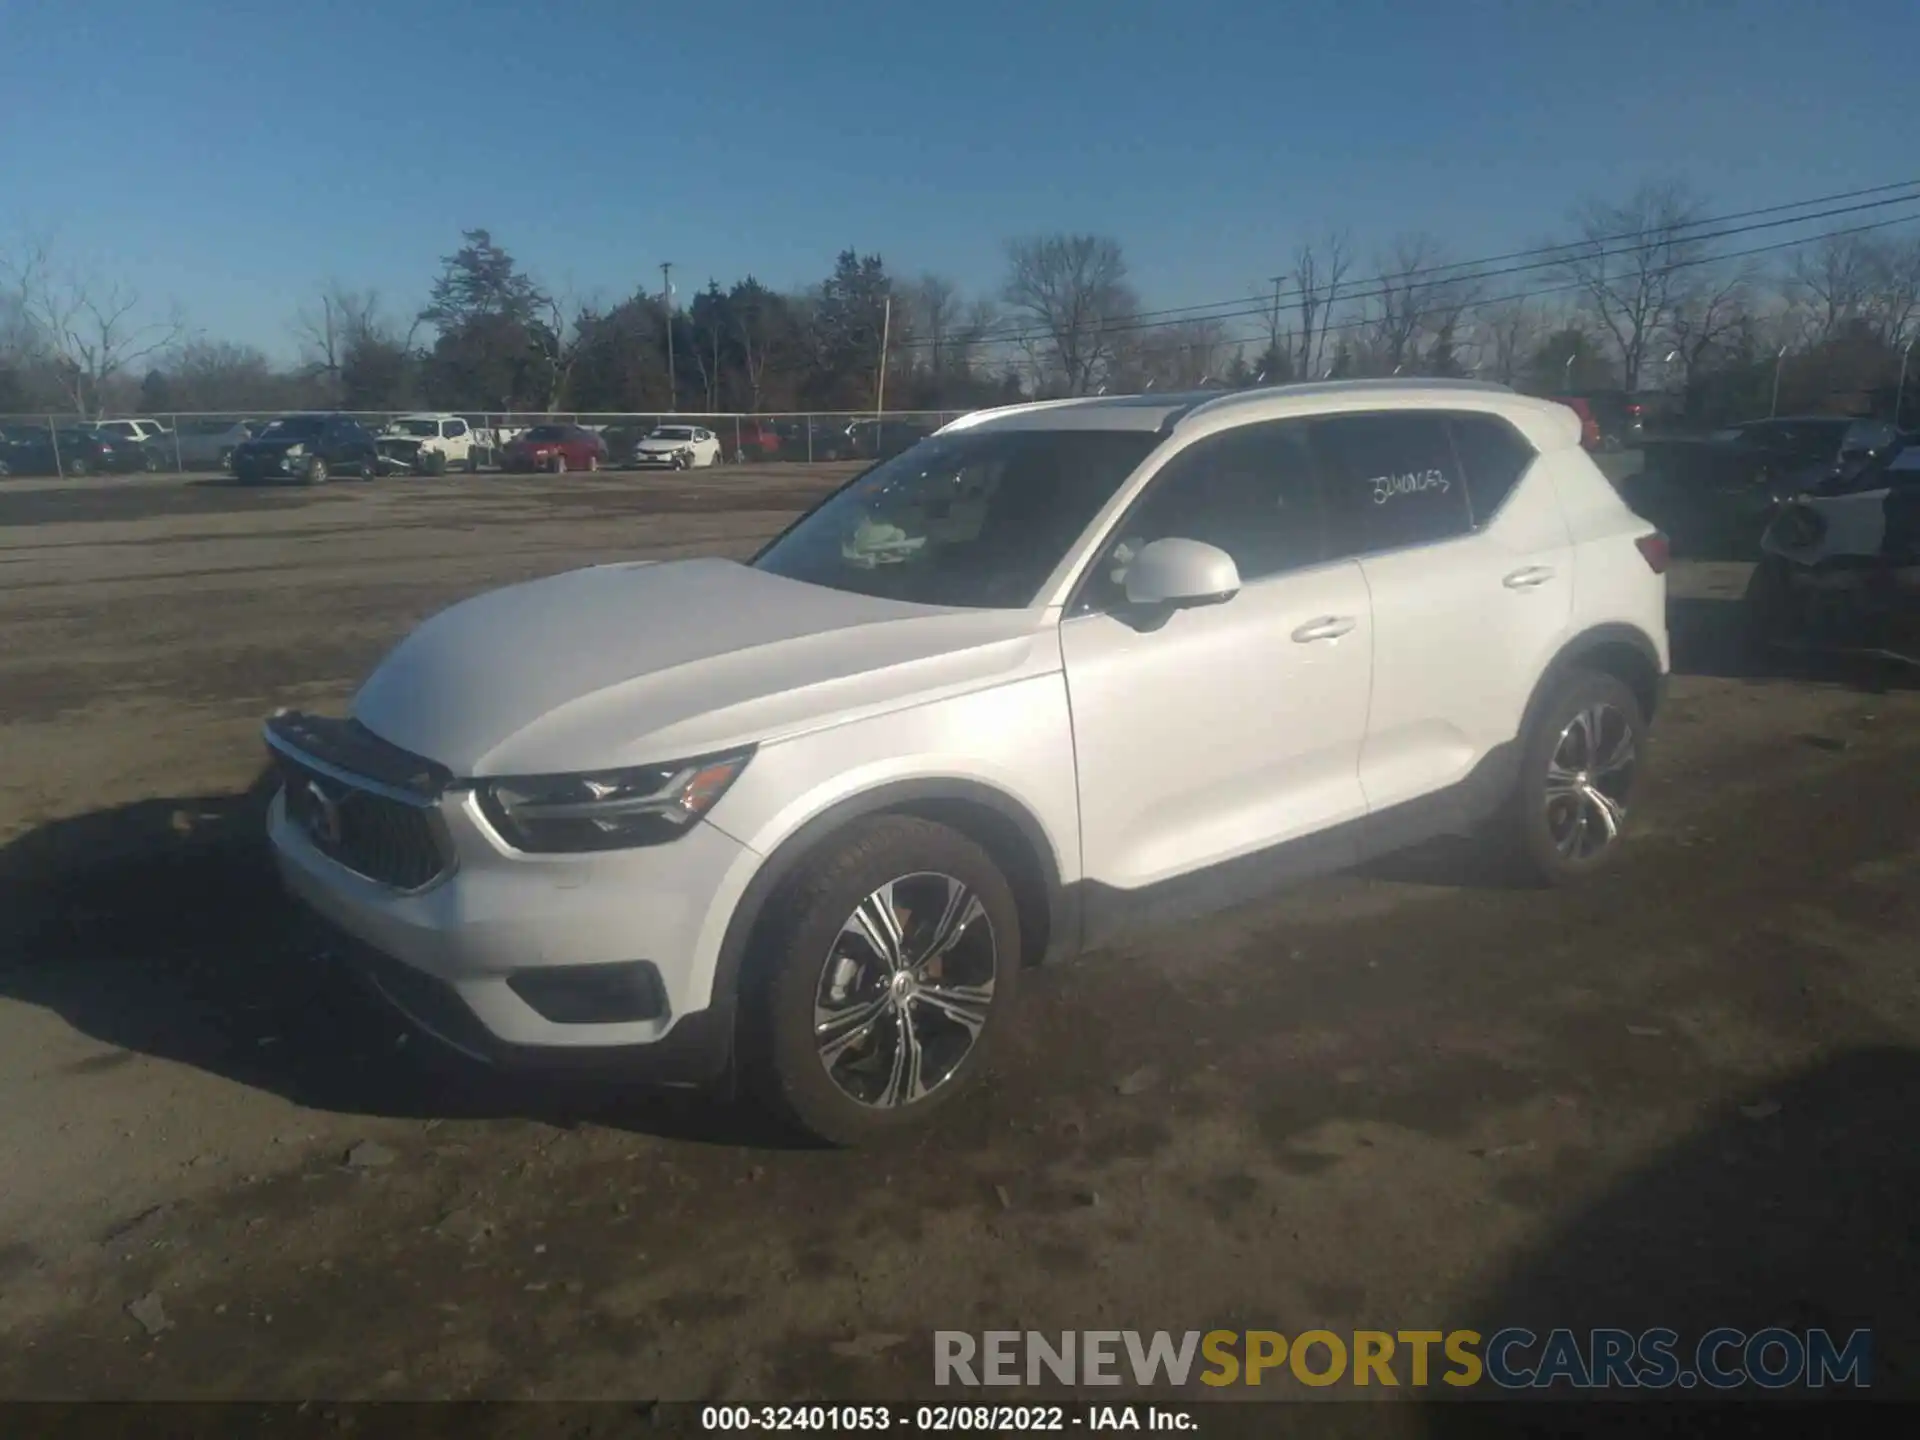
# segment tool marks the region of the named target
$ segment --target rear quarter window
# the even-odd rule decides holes
[[[1475,526],[1483,526],[1495,514],[1537,456],[1535,449],[1509,422],[1492,414],[1463,414],[1449,416],[1448,425],[1465,486],[1471,521]]]

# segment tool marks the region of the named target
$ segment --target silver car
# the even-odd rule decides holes
[[[215,419],[180,420],[174,439],[178,447],[178,462],[183,469],[209,468],[227,469],[233,449],[251,437],[258,425],[243,421]]]

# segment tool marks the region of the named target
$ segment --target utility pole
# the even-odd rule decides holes
[[[876,401],[876,419],[884,415],[884,396],[890,332],[891,298],[890,294],[885,298],[883,314],[883,329],[880,349]]]
[[[1269,318],[1269,336],[1268,359],[1270,364],[1277,356],[1280,332],[1281,290],[1285,277],[1277,275],[1271,278],[1274,293],[1271,312]],[[1264,381],[1265,373],[1264,369],[1260,377]]]
[[[669,413],[677,412],[677,381],[675,370],[673,339],[673,294],[670,277],[673,262],[661,262],[660,267],[663,277],[663,303],[665,314],[667,349],[667,364],[670,396]]]

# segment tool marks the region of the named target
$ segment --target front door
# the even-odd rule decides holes
[[[1103,919],[1163,919],[1248,897],[1288,874],[1340,866],[1357,854],[1351,833],[1366,808],[1358,777],[1358,753],[1368,708],[1372,631],[1368,592],[1358,563],[1326,560],[1320,487],[1298,421],[1241,427],[1204,438],[1175,455],[1113,531],[1062,624],[1062,647],[1073,722],[1090,939],[1107,927]],[[1171,536],[1207,542],[1230,553],[1241,573],[1241,590],[1225,603],[1176,611],[1161,623],[1130,612],[1124,600],[1125,563],[1146,543]]]

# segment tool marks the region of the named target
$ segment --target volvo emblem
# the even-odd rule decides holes
[[[306,792],[313,805],[308,816],[308,825],[313,836],[324,846],[337,848],[343,840],[343,829],[339,803],[318,781],[308,781]]]

